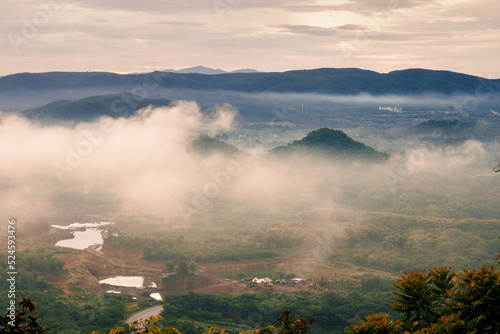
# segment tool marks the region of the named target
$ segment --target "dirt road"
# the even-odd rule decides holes
[[[150,308],[145,309],[132,315],[124,321],[128,324],[129,324],[134,321],[136,321],[140,319],[146,319],[150,317],[151,316],[157,316],[163,311],[163,307],[162,305],[158,305]]]

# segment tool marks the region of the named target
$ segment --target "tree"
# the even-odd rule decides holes
[[[167,273],[173,273],[175,268],[175,264],[171,261],[170,261],[165,264],[165,269]]]
[[[221,329],[217,327],[212,326],[209,330],[209,334],[224,334],[228,332],[230,331],[226,329]]]
[[[498,333],[500,329],[500,272],[495,270],[494,266],[487,268],[484,264],[480,270],[474,269],[465,271],[460,275],[455,283],[456,287],[452,292],[452,297],[449,303],[452,313],[457,315],[458,318],[468,324],[471,324],[476,332],[485,333]]]
[[[416,330],[428,327],[432,323],[436,322],[443,314],[447,293],[453,286],[452,282],[455,274],[451,269],[443,268],[434,268],[433,270],[425,271],[413,271],[407,273],[393,285],[396,290],[391,292],[396,295],[396,300],[391,305],[391,309],[402,313],[402,322],[410,324],[411,330]]]
[[[191,260],[188,265],[188,273],[189,275],[193,275],[195,274],[197,269],[197,265],[195,261],[193,260]]]
[[[497,260],[496,265],[497,267],[500,266],[500,251],[496,253],[497,257],[496,258],[496,262]],[[500,240],[500,237],[499,238]]]
[[[275,268],[273,272],[273,274],[271,278],[274,282],[275,281],[279,279],[281,279],[282,275],[282,273],[280,272]]]
[[[0,318],[0,333],[5,334],[15,333],[32,334],[41,334],[48,333],[48,329],[41,326],[38,322],[39,316],[34,316],[30,313],[37,312],[36,304],[29,298],[23,298],[17,305],[23,309],[21,311],[12,309],[8,312],[6,316]],[[27,312],[31,314],[29,316]],[[10,305],[13,307],[13,304]]]
[[[241,334],[276,334],[276,328],[273,326],[269,326],[265,328],[263,328],[252,330],[247,330],[249,331],[238,333]],[[221,334],[223,334],[222,332]]]
[[[159,317],[152,316],[147,319],[135,321],[129,324],[129,328],[131,333],[138,334],[182,334],[178,330],[172,327],[168,327],[160,328],[154,324],[159,321]],[[114,327],[108,334],[125,334],[126,332],[124,327]],[[103,333],[95,331],[91,334],[101,334]]]
[[[314,322],[314,318],[300,318],[295,314],[288,310],[285,310],[281,312],[281,314],[276,320],[281,321],[281,326],[277,333],[282,334],[306,334],[309,330]]]
[[[389,315],[386,313],[378,313],[374,315],[370,314],[366,316],[366,321],[361,320],[362,325],[353,325],[352,327],[348,327],[346,331],[347,334],[378,334],[403,333],[403,323],[398,320],[393,320],[389,321]]]
[[[495,266],[488,267],[483,265],[481,269],[464,270],[461,274],[456,274],[448,268],[437,268],[427,271],[415,271],[407,273],[393,285],[397,289],[391,293],[396,294],[396,299],[391,305],[391,309],[402,313],[401,322],[390,320],[386,313],[366,316],[366,321],[362,321],[362,326],[355,325],[346,332],[350,334],[375,333],[400,333],[404,330],[409,333],[441,334],[446,333],[500,333],[500,271],[495,270]]]
[[[188,266],[186,261],[184,260],[183,260],[179,262],[177,269],[177,273],[181,275],[188,275]]]

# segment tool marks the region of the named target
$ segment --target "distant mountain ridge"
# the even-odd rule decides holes
[[[0,78],[0,96],[7,96],[12,93],[38,90],[46,92],[57,90],[80,89],[95,87],[111,87],[125,91],[129,87],[143,86],[148,79],[154,78],[160,87],[168,88],[202,90],[227,90],[245,92],[281,92],[332,94],[352,94],[367,93],[376,95],[383,94],[417,94],[427,92],[433,92],[446,94],[459,93],[465,93],[474,94],[478,87],[484,86],[486,90],[500,95],[500,79],[492,80],[455,72],[418,69],[410,69],[383,73],[353,68],[338,69],[332,68],[324,68],[311,70],[299,70],[283,72],[227,73],[207,75],[196,73],[155,72],[148,74],[119,74],[104,72],[58,72],[36,73],[22,73],[5,76]]]
[[[193,73],[211,75],[229,73],[258,73],[259,71],[251,69],[242,69],[231,71],[227,71],[220,69],[214,69],[202,66],[196,66],[194,67],[186,68],[178,70],[174,70],[170,69],[164,70],[161,72],[183,73]]]
[[[311,70],[300,70],[281,72],[230,73],[214,74],[157,72],[145,74],[120,74],[104,72],[68,72],[22,73],[0,77],[0,109],[4,112],[17,112],[28,109],[32,109],[60,100],[76,100],[98,95],[119,94],[123,92],[131,92],[146,98],[162,98],[172,100],[194,100],[205,109],[217,103],[231,103],[240,110],[241,114],[246,120],[263,121],[270,119],[269,111],[279,108],[278,104],[289,102],[278,102],[281,97],[276,95],[267,95],[262,93],[290,93],[332,95],[347,95],[355,97],[351,101],[362,101],[363,97],[357,100],[356,95],[389,96],[421,95],[428,93],[460,99],[457,103],[464,101],[459,107],[463,109],[466,101],[462,95],[466,94],[471,96],[474,103],[474,97],[479,96],[478,108],[473,108],[470,114],[481,114],[500,108],[500,79],[492,80],[454,72],[413,69],[382,73],[354,68],[323,68]],[[316,104],[317,98],[313,95],[303,96]],[[297,119],[308,117],[307,111],[303,114],[296,113]],[[323,112],[332,107],[322,103]],[[426,99],[422,96],[422,103],[427,104]],[[304,101],[310,107],[314,108],[312,104]]]

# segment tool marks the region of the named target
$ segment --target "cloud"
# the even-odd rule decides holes
[[[475,96],[470,95],[456,94],[448,95],[437,93],[428,93],[401,95],[391,94],[375,95],[364,93],[353,95],[335,95],[303,93],[259,93],[259,98],[265,101],[270,101],[286,105],[288,100],[301,103],[322,103],[326,102],[334,104],[347,105],[363,105],[367,106],[394,105],[409,107],[444,108],[444,110],[451,109],[477,99]],[[488,96],[488,99],[481,99],[480,103],[487,101],[490,103],[500,103],[498,97]],[[242,93],[242,96],[248,96],[248,94]]]
[[[362,13],[366,15],[373,15],[378,14],[382,12],[391,12],[395,10],[402,9],[408,9],[418,7],[423,5],[428,6],[438,2],[438,0],[350,0],[350,1],[335,6],[336,10],[348,11],[356,13]]]
[[[353,24],[344,24],[346,25],[338,26],[337,29],[346,30],[359,30],[364,28],[364,26]]]
[[[221,132],[224,133],[233,132],[235,125],[235,119],[238,115],[238,110],[234,107],[229,104],[223,104],[222,106],[218,106],[214,114],[210,116],[211,120],[208,127],[210,135],[215,135]]]
[[[95,0],[78,0],[71,3],[82,7],[107,10],[116,11],[146,12],[155,14],[172,13],[178,14],[181,13],[191,13],[203,11],[207,11],[209,9],[213,9],[211,1],[195,0],[183,2],[172,0],[159,1],[153,0],[136,1],[128,0],[112,0],[103,2]]]
[[[319,27],[304,25],[278,25],[280,26],[275,26],[283,29],[287,31],[288,32],[295,34],[305,34],[319,36],[332,36],[337,34],[337,29],[335,28],[327,28]]]
[[[213,210],[223,203],[237,211],[276,215],[290,214],[306,209],[313,210],[324,205],[340,208],[356,208],[357,204],[348,200],[353,189],[365,189],[368,193],[376,189],[380,196],[393,196],[391,191],[440,184],[451,179],[458,184],[478,170],[484,169],[486,153],[481,143],[472,141],[456,147],[440,148],[423,148],[394,155],[390,161],[369,166],[359,162],[344,162],[318,156],[293,156],[284,159],[271,157],[263,150],[257,149],[244,154],[229,156],[219,153],[200,155],[191,149],[192,138],[200,133],[221,134],[236,129],[237,110],[229,105],[216,106],[211,114],[203,113],[195,102],[179,102],[167,108],[145,108],[126,120],[103,118],[91,123],[83,123],[73,128],[51,126],[41,127],[15,116],[3,117],[0,124],[0,154],[5,162],[0,165],[0,191],[3,200],[0,209],[0,216],[8,218],[16,215],[26,221],[41,219],[50,220],[57,216],[71,217],[76,212],[83,216],[97,210],[113,216],[135,210],[159,215],[168,221],[174,220],[188,222],[201,219],[204,212]],[[412,173],[397,177],[397,185],[388,182],[386,176],[401,173],[401,163],[412,162]]]
[[[159,21],[155,23],[158,24],[159,24],[171,26],[179,26],[184,27],[188,26],[189,27],[197,27],[204,26],[204,24],[197,22],[191,22],[173,21]]]

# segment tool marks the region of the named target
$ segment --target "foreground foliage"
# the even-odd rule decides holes
[[[283,310],[277,319],[281,324],[280,328],[277,330],[275,326],[268,326],[265,328],[250,330],[239,334],[307,334],[315,318],[308,318],[300,317],[288,310]],[[160,319],[154,316],[152,316],[147,319],[133,322],[129,324],[129,332],[136,334],[181,334],[176,328],[170,327],[164,327],[162,328],[156,324]],[[231,331],[226,329],[222,329],[215,327],[210,327],[208,334],[224,334]],[[109,334],[116,334],[127,333],[124,327],[116,327],[109,332]],[[94,331],[92,334],[101,334],[103,333]]]
[[[499,333],[500,327],[500,272],[495,270],[494,266],[488,267],[484,265],[479,269],[466,270],[458,274],[448,268],[436,268],[426,271],[415,271],[406,273],[394,286],[396,299],[391,305],[391,309],[402,314],[401,321],[389,320],[389,314],[368,315],[361,325],[355,325],[347,329],[348,334],[375,333],[400,333],[404,331],[415,333]]]
[[[179,318],[224,326],[240,328],[260,328],[271,325],[275,325],[275,316],[282,310],[287,309],[294,313],[307,317],[316,319],[313,328],[314,333],[341,333],[349,324],[358,322],[364,314],[372,312],[383,312],[392,299],[390,293],[390,285],[379,281],[379,286],[373,286],[351,289],[347,291],[332,291],[322,292],[304,291],[291,294],[271,293],[223,294],[201,294],[195,293],[168,295],[164,303],[164,311],[161,315],[165,318],[163,325],[170,325],[172,320]]]
[[[48,329],[41,326],[38,322],[39,317],[31,314],[37,311],[35,303],[29,298],[24,298],[17,304],[22,310],[15,310],[14,307],[4,316],[0,316],[0,333],[5,334],[23,333],[28,334],[41,334],[48,333]]]

